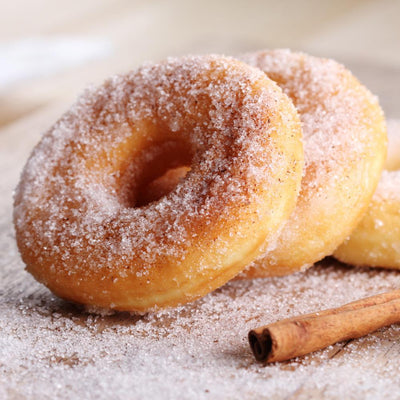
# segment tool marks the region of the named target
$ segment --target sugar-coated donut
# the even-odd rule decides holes
[[[393,268],[400,269],[400,120],[388,120],[388,157],[377,189],[366,213],[362,220],[354,231],[334,253],[334,257],[341,261],[352,265]]]
[[[264,257],[254,263],[241,277],[256,277],[282,275],[305,269],[324,257],[331,254],[356,226],[365,212],[378,182],[386,152],[386,131],[383,114],[376,98],[347,70],[335,61],[313,57],[300,53],[294,53],[287,50],[276,50],[244,55],[241,59],[251,65],[259,68],[275,81],[293,101],[299,112],[303,127],[305,160],[305,169],[301,190],[295,210],[285,225],[277,242],[269,248]]]
[[[386,161],[384,167],[385,170],[391,171],[400,170],[400,119],[387,119],[388,144],[388,148]]]
[[[280,88],[260,71],[236,60],[215,56],[175,58],[156,65],[145,65],[137,71],[111,78],[98,88],[88,90],[77,102],[44,136],[31,155],[23,171],[15,196],[14,215],[17,243],[28,271],[60,297],[83,304],[120,310],[146,311],[154,308],[179,305],[199,297],[222,285],[255,259],[275,237],[278,229],[293,209],[300,185],[303,163],[300,122],[294,106]],[[144,186],[169,170],[185,165],[191,170],[170,193],[151,203],[138,196]]]

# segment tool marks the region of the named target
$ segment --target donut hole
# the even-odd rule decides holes
[[[179,183],[183,180],[186,175],[190,170],[190,166],[184,165],[169,169],[164,173],[140,189],[138,192],[136,200],[136,206],[139,207],[144,206],[152,202],[160,199],[164,196],[173,191]]]
[[[174,190],[179,183],[186,175],[190,171],[193,154],[191,147],[181,141],[169,140],[161,143],[151,144],[151,150],[145,148],[136,156],[131,161],[128,167],[123,171],[120,186],[120,197],[123,204],[128,207],[142,207],[161,198]]]

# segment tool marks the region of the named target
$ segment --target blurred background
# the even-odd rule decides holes
[[[170,55],[216,52],[230,55],[266,48],[286,47],[336,59],[347,65],[379,97],[388,117],[400,117],[400,0],[249,0],[245,1],[225,0],[186,1],[182,0],[70,0],[66,1],[48,0],[2,0],[0,7],[0,128],[10,124],[55,102],[69,104],[86,85],[99,82],[109,75],[131,69],[146,61],[156,61]]]

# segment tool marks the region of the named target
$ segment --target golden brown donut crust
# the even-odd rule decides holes
[[[331,254],[356,226],[365,212],[377,185],[386,154],[386,130],[383,113],[376,98],[343,66],[332,60],[317,58],[301,53],[294,53],[287,50],[273,50],[244,55],[241,59],[251,65],[259,68],[275,81],[292,100],[299,112],[303,127],[305,160],[305,169],[300,193],[296,207],[283,229],[276,243],[240,277],[248,277],[279,276],[305,269],[324,257]]]
[[[400,120],[388,120],[388,156],[376,191],[362,220],[348,238],[335,251],[333,256],[341,261],[352,265],[400,269]]]
[[[44,136],[32,153],[23,171],[15,196],[14,215],[17,243],[28,271],[60,297],[80,303],[123,310],[147,311],[155,308],[178,305],[197,298],[224,284],[258,256],[275,237],[278,229],[293,209],[301,180],[302,160],[301,128],[296,110],[280,88],[260,71],[235,60],[217,56],[198,56],[171,59],[159,64],[146,65],[136,71],[109,79],[100,87],[88,90],[76,103]],[[181,165],[190,167],[190,171],[172,191],[158,200],[147,204],[140,204],[140,189],[168,170]]]

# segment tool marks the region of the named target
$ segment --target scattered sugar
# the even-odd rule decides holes
[[[0,334],[0,394],[2,398],[17,397],[71,399],[142,398],[165,399],[181,398],[222,399],[262,398],[268,392],[268,398],[284,399],[299,391],[307,395],[312,392],[331,399],[352,398],[375,398],[396,399],[400,388],[398,377],[398,364],[400,327],[394,326],[347,344],[343,343],[293,361],[265,366],[256,363],[250,351],[246,337],[249,329],[283,318],[336,306],[362,297],[400,287],[400,276],[397,272],[346,268],[330,260],[302,274],[279,278],[232,282],[195,303],[172,310],[138,316],[125,313],[91,314],[56,298],[24,272],[13,245],[11,251],[14,262],[1,270],[0,291],[0,312],[2,316]]]

